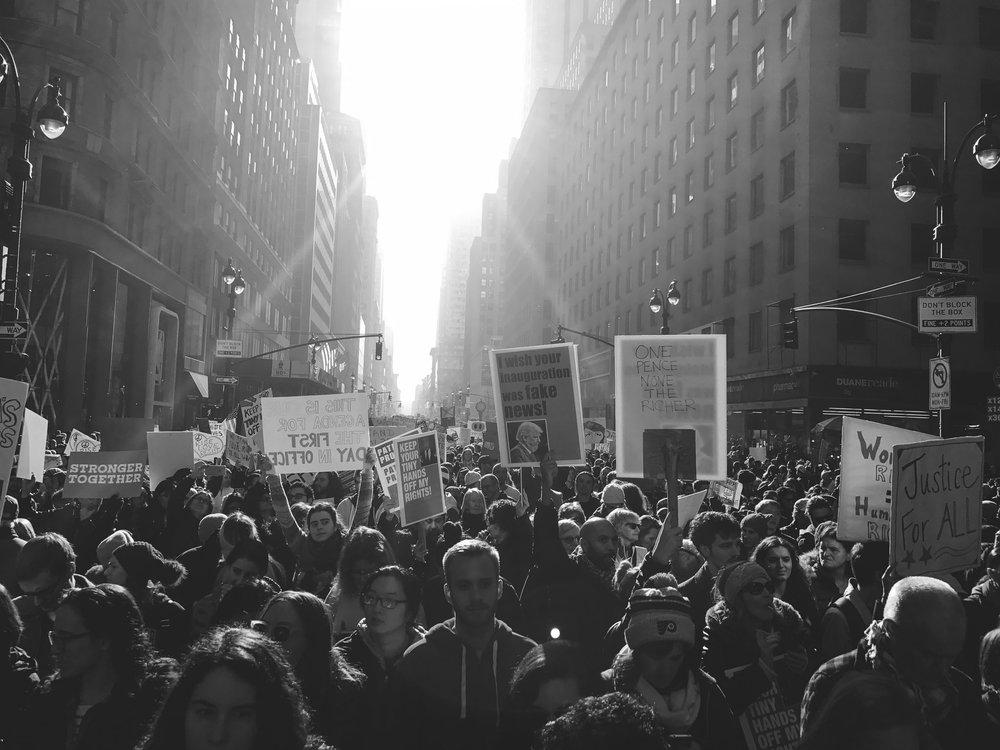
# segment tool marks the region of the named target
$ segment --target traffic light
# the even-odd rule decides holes
[[[383,357],[383,339],[380,335],[377,339],[375,346],[375,352],[374,359],[377,361],[381,361]]]
[[[793,349],[799,349],[798,320],[793,318],[782,324],[782,343],[784,348]]]

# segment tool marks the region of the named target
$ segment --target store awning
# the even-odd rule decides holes
[[[209,394],[209,384],[207,375],[190,371],[187,371],[200,395],[204,398],[208,398]]]

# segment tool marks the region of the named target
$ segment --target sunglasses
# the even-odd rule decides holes
[[[282,644],[286,642],[292,633],[287,626],[278,625],[272,630],[268,630],[268,625],[265,621],[259,620],[253,620],[250,624],[250,629],[263,635],[267,636],[277,643]]]
[[[768,592],[773,594],[774,590],[774,586],[773,583],[769,582],[754,581],[744,588],[743,591],[753,596],[757,596],[761,594],[766,590]]]
[[[406,602],[382,597],[378,597],[371,594],[363,594],[360,598],[361,604],[366,607],[371,607],[377,604],[381,605],[385,610],[392,610],[401,604],[406,604]]]

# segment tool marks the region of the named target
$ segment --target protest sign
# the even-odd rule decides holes
[[[29,409],[24,410],[21,442],[17,468],[17,477],[25,479],[41,481],[45,468],[45,460],[48,425],[48,420]]]
[[[194,433],[187,431],[160,431],[147,433],[146,437],[148,449],[150,489],[154,490],[161,481],[171,478],[178,470],[185,468],[194,468]]]
[[[498,427],[497,422],[485,422],[486,428],[484,434],[482,444],[482,453],[495,457],[499,457],[500,453],[499,450]]]
[[[257,451],[263,451],[263,445],[260,438],[261,424],[261,403],[263,399],[272,397],[272,390],[268,388],[240,404],[242,420],[243,434],[251,440]]]
[[[376,470],[385,495],[384,506],[386,511],[395,511],[399,505],[399,499],[398,476],[396,472],[396,455],[394,438],[416,434],[420,431],[416,428],[406,431],[404,427],[404,432],[401,433],[373,446],[376,460]]]
[[[942,440],[937,439],[908,444],[898,444],[893,447],[892,512],[890,543],[890,559],[900,577],[939,574],[961,570],[978,564],[981,555],[982,495],[984,438],[967,436]]]
[[[227,429],[224,453],[224,458],[235,466],[240,466],[248,468],[253,468],[253,459],[254,447],[250,439],[236,433]]]
[[[400,522],[404,527],[445,514],[444,488],[441,475],[439,444],[436,432],[426,432],[394,438]]]
[[[685,479],[726,479],[726,368],[725,335],[645,336],[616,336],[615,341],[616,393],[616,451],[618,476],[666,479],[669,455],[677,455],[677,477]]]
[[[211,462],[223,455],[225,447],[225,438],[218,435],[197,431],[192,433],[194,444],[194,455],[196,460]]]
[[[760,445],[756,445],[749,448],[749,455],[756,460],[762,462],[766,461],[766,446]]]
[[[119,418],[107,417],[100,422],[100,449],[104,451],[120,451],[147,450],[146,434],[155,430],[155,423],[153,419],[139,418]]]
[[[606,433],[606,419],[602,417],[598,418],[591,417],[584,419],[584,429],[585,445],[592,446],[607,442]]]
[[[546,454],[559,465],[575,465],[585,462],[582,412],[577,351],[575,343],[549,345],[490,351],[490,357],[501,461],[506,466],[536,466]]]
[[[777,686],[772,684],[771,688],[749,703],[745,710],[737,717],[745,739],[747,750],[792,750],[798,747],[800,736],[799,726],[800,718],[800,706],[798,701],[790,701],[784,698]],[[781,659],[781,654],[775,658]]]
[[[137,496],[141,492],[147,461],[147,451],[100,452],[89,452],[77,451],[69,457],[63,495],[67,498],[108,498],[117,494],[124,498]]]
[[[478,436],[482,436],[486,430],[486,423],[482,421],[472,420],[468,422],[468,428],[471,434]]]
[[[381,424],[379,425],[372,425],[369,427],[370,437],[373,447],[389,441],[407,432],[408,428],[402,425],[391,425]]]
[[[6,494],[12,468],[18,438],[21,431],[28,389],[28,384],[24,382],[0,378],[0,497]]]
[[[101,441],[82,432],[74,428],[72,430],[63,453],[68,456],[75,452],[96,452],[101,450]]]
[[[727,479],[723,480],[711,480],[709,488],[709,492],[712,496],[720,499],[725,506],[730,507],[738,507],[742,492],[743,484],[734,479]]]
[[[62,468],[63,459],[58,453],[46,451],[44,462],[44,466],[45,470],[56,468]]]
[[[261,401],[261,432],[265,452],[279,474],[306,471],[312,472],[362,469],[366,450],[371,445],[368,418],[368,395],[363,393],[348,393],[297,397],[265,398]]]
[[[838,515],[838,539],[848,541],[889,540],[890,504],[892,486],[892,450],[894,445],[930,440],[931,436],[922,433],[844,416],[841,441],[841,479]]]
[[[678,527],[684,529],[699,511],[706,497],[707,490],[703,490],[684,496],[678,497]]]

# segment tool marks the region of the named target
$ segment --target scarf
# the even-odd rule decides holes
[[[697,719],[701,706],[700,688],[691,670],[688,674],[688,678],[684,687],[663,695],[640,675],[635,689],[646,704],[654,710],[657,722],[671,733],[679,734],[687,733]]]
[[[608,566],[604,567],[600,567],[596,565],[586,556],[580,548],[571,554],[570,559],[574,561],[577,565],[589,571],[604,582],[610,590],[614,590],[613,582],[615,573],[615,565],[613,560],[610,560]]]

